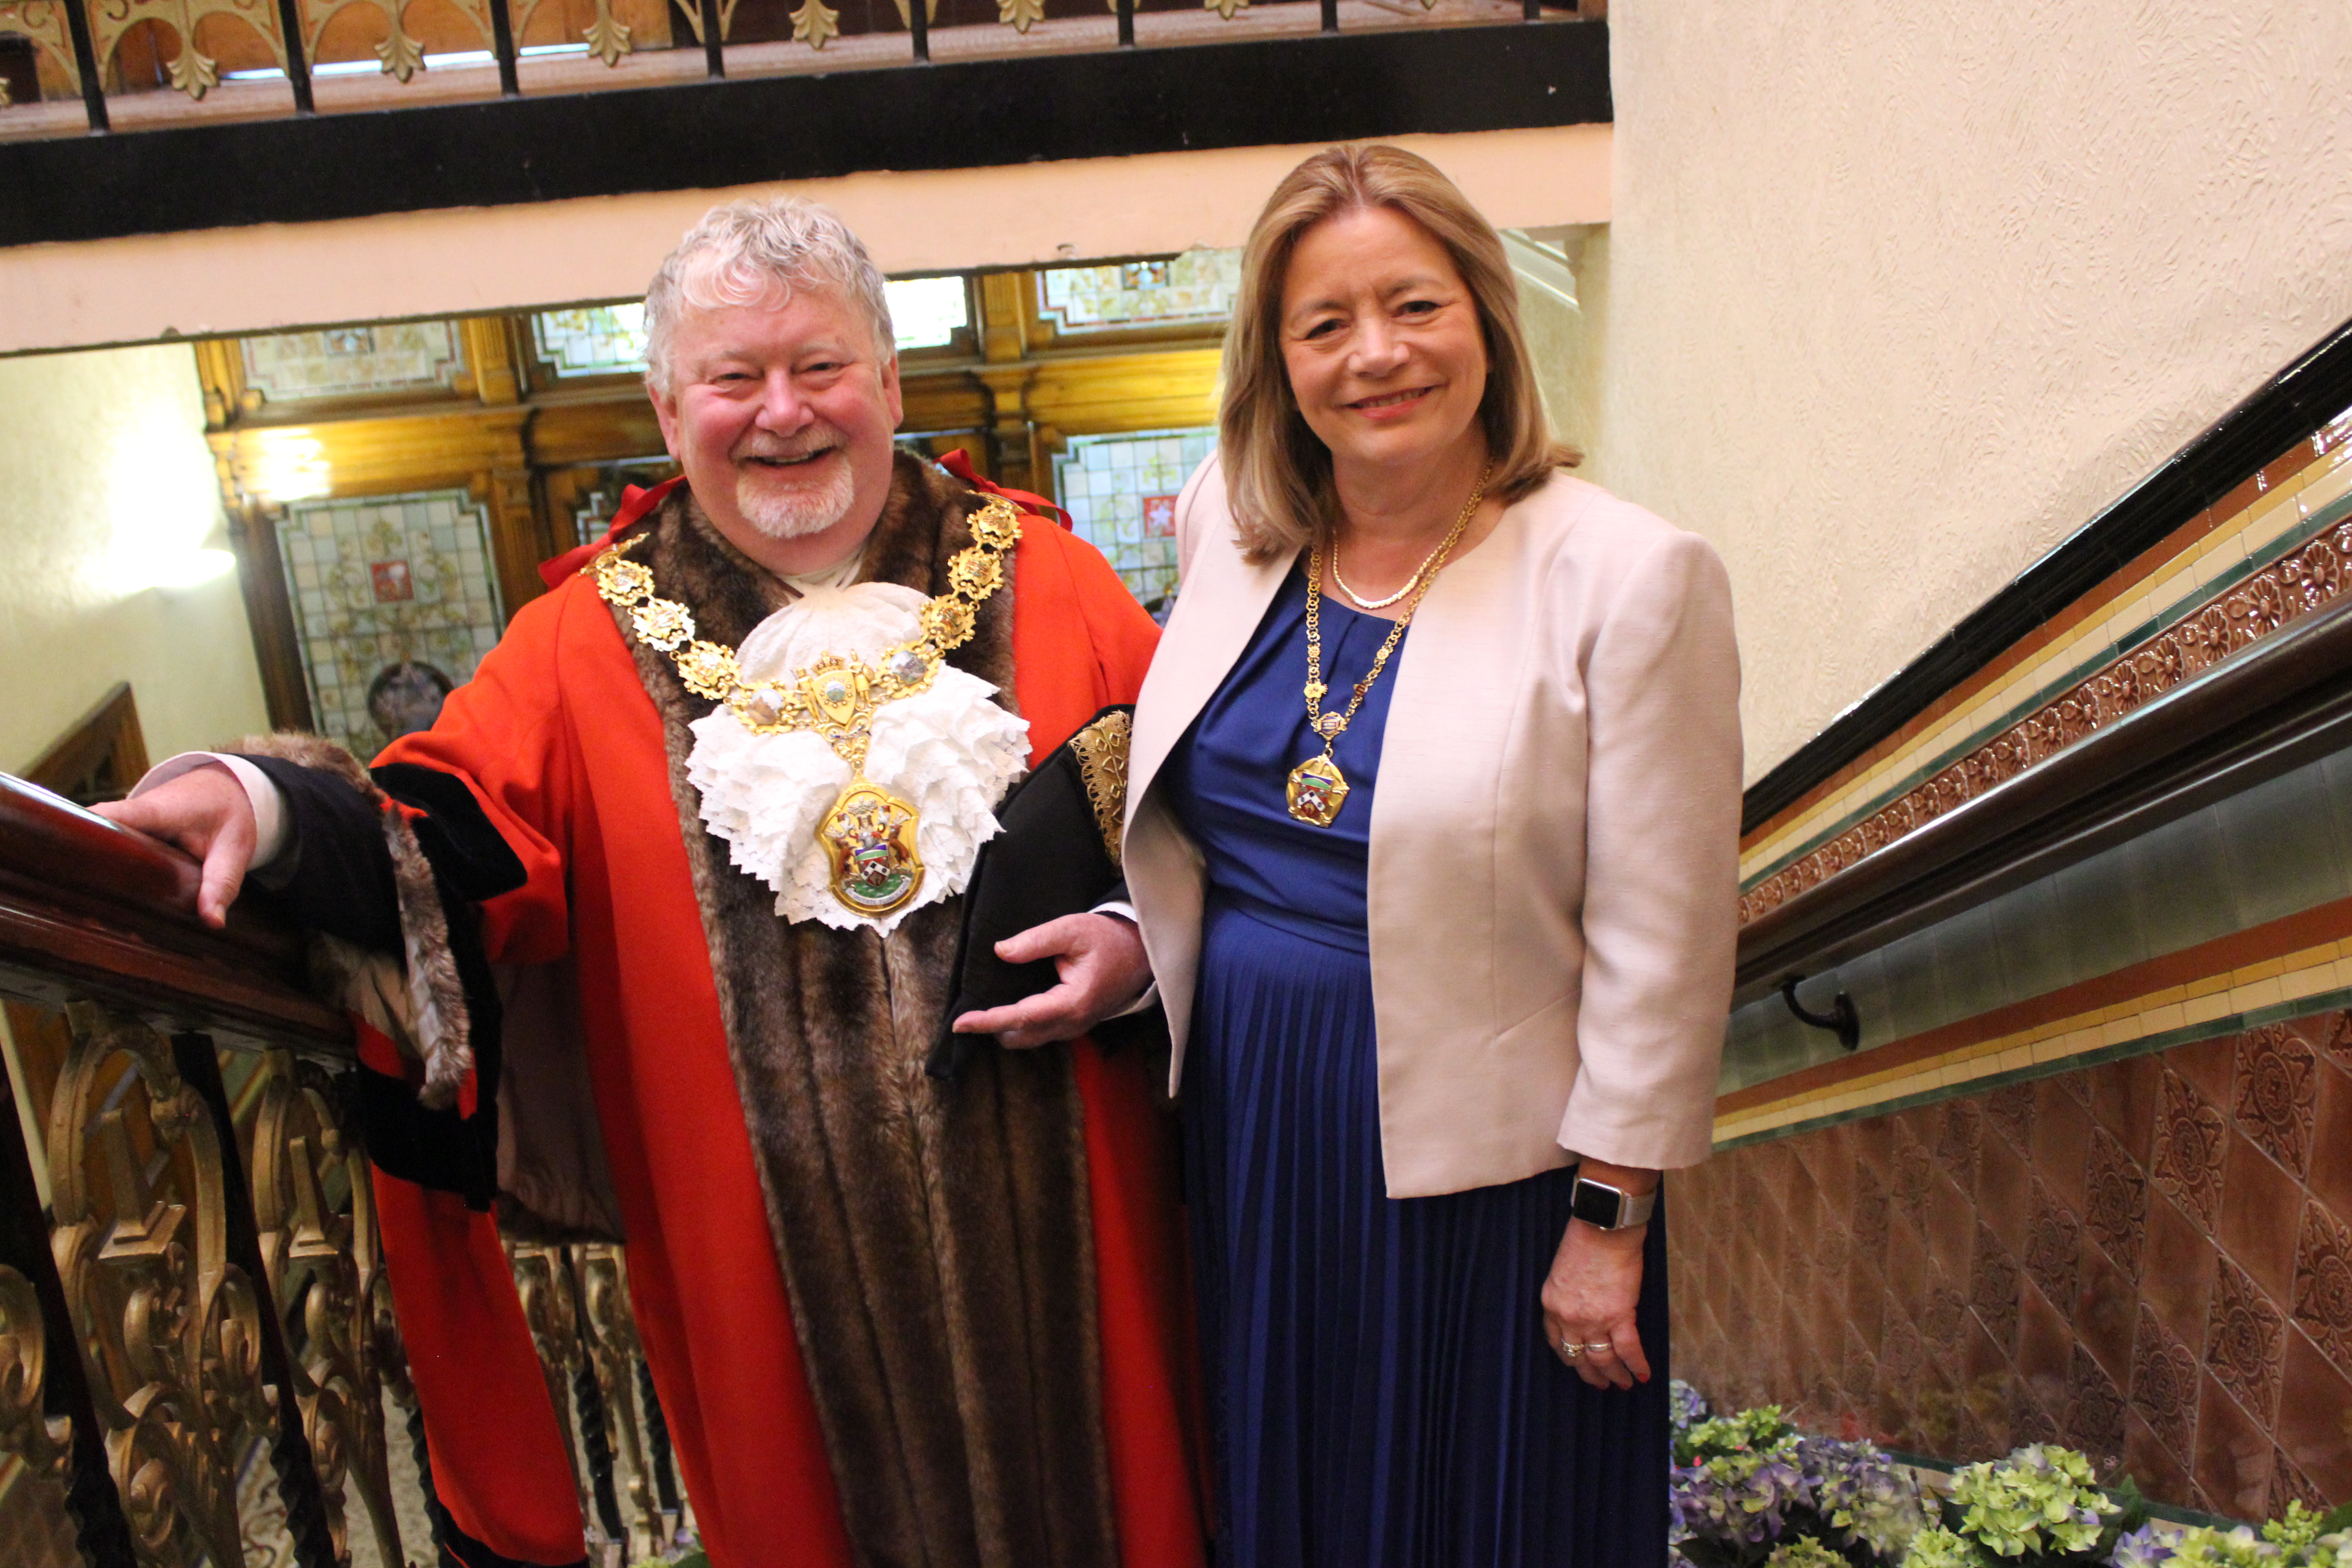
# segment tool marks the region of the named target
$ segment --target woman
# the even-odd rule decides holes
[[[1135,716],[1126,872],[1176,1040],[1225,1552],[1232,1568],[1649,1568],[1665,1557],[1665,1316],[1658,1172],[1705,1158],[1733,951],[1739,755],[1736,659],[1725,574],[1704,542],[1567,474],[1540,408],[1500,239],[1441,173],[1411,153],[1371,145],[1318,153],[1281,183],[1250,237],[1226,361],[1220,453],[1190,481],[1178,509],[1184,584]]]

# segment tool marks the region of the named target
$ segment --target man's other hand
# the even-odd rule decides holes
[[[197,910],[205,924],[221,928],[254,858],[258,829],[251,803],[243,786],[225,766],[210,763],[192,770],[131,799],[99,805],[93,808],[100,816],[181,847],[202,862]]]
[[[997,1035],[1007,1047],[1026,1048],[1075,1037],[1131,1005],[1144,993],[1151,975],[1139,934],[1132,922],[1114,915],[1088,913],[1062,917],[997,942],[996,956],[1011,964],[1053,959],[1060,982],[1052,988],[1006,1006],[966,1013],[953,1021],[954,1033]]]

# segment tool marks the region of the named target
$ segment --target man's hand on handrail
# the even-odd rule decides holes
[[[96,805],[93,810],[110,820],[181,847],[203,863],[196,910],[204,923],[216,929],[223,926],[254,858],[258,835],[256,815],[245,787],[226,765],[215,763],[198,766],[130,799]]]

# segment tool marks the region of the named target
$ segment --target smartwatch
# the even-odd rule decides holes
[[[1602,1230],[1622,1230],[1643,1225],[1650,1219],[1655,1206],[1656,1190],[1636,1195],[1612,1185],[1590,1179],[1580,1173],[1573,1185],[1570,1206],[1572,1217]]]

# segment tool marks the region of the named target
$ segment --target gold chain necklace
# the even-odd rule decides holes
[[[1304,689],[1311,730],[1324,738],[1322,753],[1300,763],[1288,775],[1285,790],[1288,813],[1298,821],[1320,827],[1332,826],[1350,788],[1333,758],[1334,747],[1382,672],[1429,587],[1433,584],[1484,496],[1493,466],[1488,464],[1452,528],[1408,587],[1412,595],[1374,657],[1370,670],[1354,686],[1351,700],[1344,712],[1323,713],[1320,700],[1328,689],[1322,679],[1319,620],[1322,546],[1312,547],[1306,610],[1307,679]]]
[[[947,654],[969,640],[976,627],[976,613],[1004,581],[1003,558],[1021,538],[1020,513],[1005,498],[992,495],[967,519],[975,541],[949,563],[950,592],[930,598],[920,611],[919,637],[887,649],[877,663],[829,652],[782,679],[746,680],[733,649],[697,638],[693,616],[684,604],[655,596],[652,568],[625,556],[650,531],[602,552],[591,567],[603,599],[630,613],[630,624],[641,643],[671,656],[682,683],[693,693],[722,702],[748,730],[761,736],[805,730],[820,735],[851,768],[853,776],[817,830],[828,858],[834,895],[856,914],[879,917],[901,907],[919,891],[925,871],[917,848],[918,813],[912,804],[863,777],[874,716],[881,705],[929,689]]]
[[[1372,610],[1385,608],[1405,597],[1431,569],[1447,542],[1444,542],[1426,556],[1403,585],[1387,596],[1377,599],[1368,599],[1346,583],[1341,569],[1339,546],[1335,536],[1332,546],[1330,574],[1332,580],[1360,609]]]

